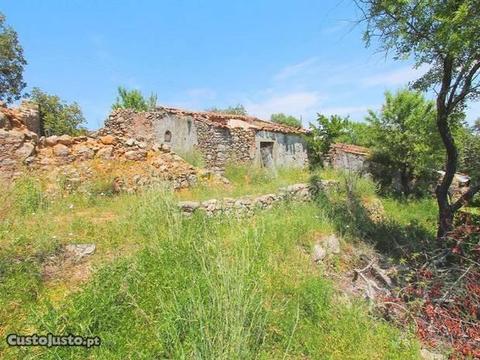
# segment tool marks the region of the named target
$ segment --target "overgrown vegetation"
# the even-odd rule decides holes
[[[349,119],[336,115],[328,117],[324,115],[318,114],[317,120],[317,124],[310,123],[310,134],[307,138],[309,149],[309,159],[312,166],[323,166],[324,162],[332,144],[343,135],[345,134],[346,127]]]
[[[235,115],[239,115],[244,116],[248,115],[247,111],[243,105],[239,104],[238,104],[234,106],[229,106],[225,108],[221,108],[213,107],[206,110],[207,111],[211,112],[228,114]]]
[[[69,104],[56,95],[51,95],[38,88],[33,88],[30,95],[30,99],[39,106],[41,126],[41,132],[47,136],[68,134],[69,135],[76,136],[85,133],[86,129],[82,126],[86,122],[79,105],[75,102]]]
[[[157,105],[157,95],[153,93],[147,98],[140,91],[136,89],[129,90],[124,87],[119,86],[117,90],[118,91],[118,95],[115,102],[112,106],[112,109],[132,109],[138,111],[147,111],[154,110]]]
[[[446,153],[444,166],[445,174],[436,188],[436,195],[439,211],[438,238],[444,238],[448,232],[453,230],[453,220],[456,212],[472,199],[480,189],[480,182],[475,182],[461,198],[452,202],[449,193],[458,165],[458,149],[453,136],[456,123],[456,115],[463,110],[468,100],[476,100],[480,94],[480,45],[476,35],[480,30],[480,14],[477,0],[450,0],[439,2],[425,0],[400,2],[392,0],[355,0],[361,9],[362,19],[367,25],[364,38],[367,45],[377,40],[381,50],[393,54],[396,59],[413,58],[416,66],[427,65],[429,70],[413,84],[415,88],[424,91],[433,89],[436,95],[436,121],[438,133],[442,140]]]
[[[378,114],[370,110],[367,120],[372,129],[373,150],[371,171],[384,190],[393,188],[393,183],[396,179],[398,183],[398,189],[405,197],[413,193],[419,194],[426,193],[433,185],[438,177],[436,170],[440,167],[444,157],[440,137],[436,131],[434,102],[425,100],[420,93],[403,89],[393,94],[387,91],[385,95],[385,103]]]
[[[180,200],[203,200],[215,198],[217,199],[225,197],[236,197],[248,195],[264,194],[274,192],[280,187],[298,183],[306,183],[311,175],[307,170],[284,168],[280,168],[274,171],[261,167],[229,164],[226,168],[224,176],[229,181],[228,185],[211,179],[202,180],[195,186],[186,190],[180,191],[177,196]]]
[[[125,358],[134,353],[141,358],[322,358],[343,359],[347,358],[390,359],[416,358],[419,347],[410,333],[398,330],[377,317],[373,319],[362,302],[341,300],[330,282],[323,277],[323,267],[313,264],[308,253],[318,233],[330,234],[336,228],[327,212],[313,204],[288,203],[267,212],[259,212],[251,218],[206,218],[199,214],[191,218],[181,218],[170,192],[163,189],[153,189],[140,194],[111,197],[99,196],[94,202],[80,194],[74,194],[37,208],[35,217],[27,213],[20,217],[9,214],[1,225],[2,243],[0,255],[2,278],[0,295],[2,332],[74,333],[102,337],[102,346],[97,348],[6,348],[4,343],[0,344],[2,358]],[[44,261],[59,251],[61,244],[73,243],[96,243],[97,251],[91,260],[98,270],[79,283],[71,273],[55,279],[46,279],[42,276]],[[10,201],[23,203],[24,193],[14,189]],[[241,170],[230,176],[244,177]],[[79,271],[75,268],[63,271]]]

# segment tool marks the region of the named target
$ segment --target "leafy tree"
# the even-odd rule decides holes
[[[310,123],[310,128],[311,132],[307,139],[309,147],[310,158],[312,165],[318,165],[322,166],[332,144],[339,138],[344,135],[348,122],[348,118],[343,118],[338,115],[333,115],[329,117],[324,115],[318,114],[317,121],[317,125]]]
[[[378,115],[370,110],[367,119],[372,128],[373,151],[372,158],[372,164],[373,174],[384,188],[392,185],[392,181],[399,175],[401,192],[408,197],[413,191],[421,190],[419,184],[427,184],[434,179],[435,170],[443,159],[441,140],[436,130],[436,115],[434,102],[425,100],[421,93],[407,90],[400,90],[393,94],[389,92],[385,92],[385,103]],[[415,180],[417,184],[415,190],[413,186]]]
[[[346,124],[344,132],[336,140],[337,142],[356,145],[360,146],[369,147],[373,146],[373,129],[371,125],[367,123],[362,123],[354,121],[348,120]]]
[[[24,66],[27,64],[23,56],[23,50],[18,40],[17,33],[9,26],[5,25],[5,16],[0,12],[0,100],[5,101],[9,103],[20,98],[22,90],[27,86],[23,80],[23,74]]]
[[[208,111],[217,113],[221,113],[235,115],[239,115],[244,116],[248,115],[246,110],[244,106],[240,104],[235,105],[237,106],[227,106],[229,107],[223,109],[214,107],[206,110]]]
[[[474,183],[480,179],[480,133],[476,132],[474,128],[470,128],[466,126],[461,126],[455,133],[455,138],[458,144],[459,152],[459,171],[467,174],[473,179]]]
[[[396,59],[414,58],[416,66],[429,65],[429,71],[412,85],[419,90],[435,89],[436,97],[436,119],[437,127],[446,151],[445,175],[435,190],[439,211],[438,238],[444,238],[447,233],[453,229],[454,213],[471,200],[480,189],[480,183],[473,184],[461,198],[455,201],[450,201],[448,193],[458,166],[458,152],[452,132],[451,115],[461,111],[467,100],[477,99],[480,93],[480,42],[477,37],[480,32],[480,8],[477,0],[445,0],[441,1],[423,0],[408,1],[388,0],[354,0],[361,10],[363,20],[367,26],[364,36],[367,45],[371,44],[372,40],[378,40],[381,50],[393,54]]]
[[[133,89],[134,90],[129,90],[121,86],[118,89],[118,95],[116,99],[116,102],[112,105],[112,109],[132,109],[138,111],[147,111],[154,110],[157,105],[157,95],[152,93],[148,98],[145,98],[143,94],[139,90]]]
[[[282,113],[271,114],[271,118],[270,120],[275,123],[276,123],[293,127],[299,128],[303,127],[301,121],[293,116],[289,115],[286,115]]]
[[[50,95],[38,88],[33,88],[30,96],[32,101],[39,106],[42,133],[47,136],[68,134],[69,135],[76,136],[85,132],[85,128],[81,125],[85,123],[85,119],[79,106],[76,102],[69,104],[62,100],[57,95]]]

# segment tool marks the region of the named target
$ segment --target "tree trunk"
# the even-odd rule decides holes
[[[439,239],[444,238],[447,233],[453,229],[454,210],[451,205],[449,199],[449,189],[453,181],[454,176],[456,172],[458,153],[448,123],[448,116],[445,112],[441,112],[437,106],[437,125],[443,142],[445,146],[447,157],[446,159],[445,174],[442,180],[437,186],[436,191],[437,201],[439,209],[439,219],[437,235]]]
[[[406,165],[404,164],[403,164],[400,171],[400,177],[403,195],[407,197],[410,195],[410,179],[409,172]]]
[[[441,88],[437,96],[436,103],[436,108],[437,112],[436,119],[438,129],[446,151],[446,156],[445,173],[443,178],[437,186],[436,191],[437,201],[439,209],[439,217],[437,235],[438,240],[444,238],[449,231],[453,230],[453,220],[455,210],[450,203],[449,196],[449,189],[452,183],[457,167],[457,162],[458,154],[452,134],[449,126],[448,119],[452,109],[447,106],[447,97],[451,88],[452,77],[454,62],[453,57],[447,55],[443,60],[443,72]]]

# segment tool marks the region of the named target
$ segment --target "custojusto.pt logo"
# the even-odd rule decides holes
[[[66,335],[56,335],[49,333],[45,335],[36,335],[38,334],[28,335],[10,334],[6,336],[6,341],[9,346],[43,346],[47,347],[64,346],[73,346],[90,348],[101,345],[101,339],[97,336],[92,337],[75,335],[70,334]]]

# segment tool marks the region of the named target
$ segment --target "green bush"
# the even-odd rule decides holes
[[[22,177],[24,178],[17,179],[13,187],[13,202],[15,207],[20,214],[30,214],[38,211],[41,207],[46,205],[43,192],[40,184],[38,180],[32,178],[26,177]]]
[[[118,95],[116,99],[116,102],[112,105],[112,109],[132,109],[138,111],[146,111],[155,110],[157,103],[157,95],[152,93],[147,99],[140,91],[135,89],[129,90],[121,86],[118,89]]]

